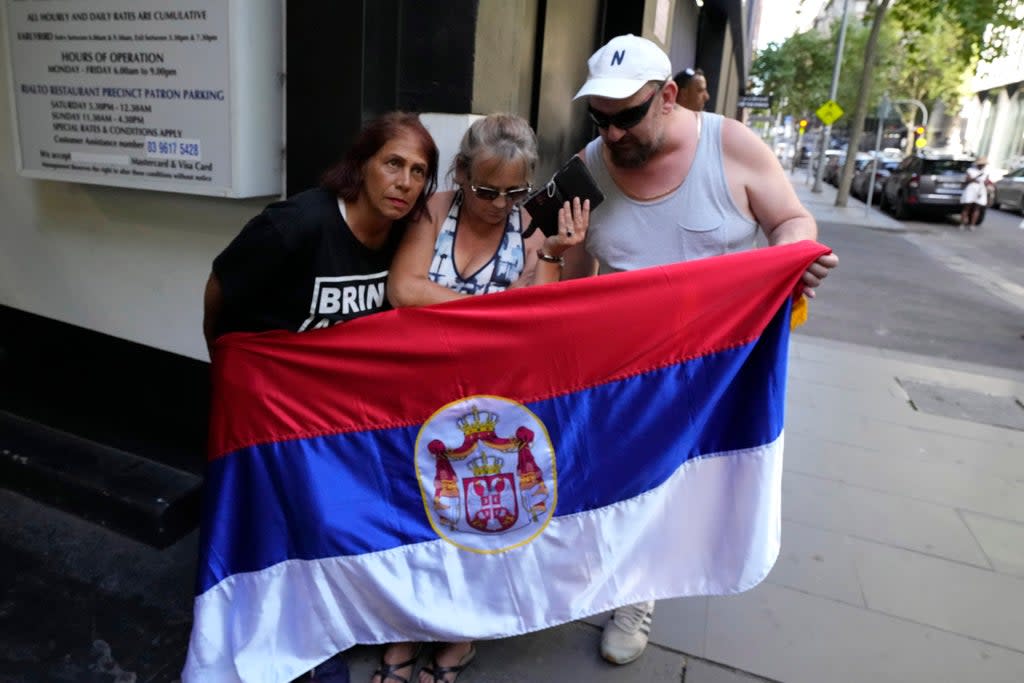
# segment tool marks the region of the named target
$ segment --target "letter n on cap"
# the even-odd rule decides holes
[[[621,64],[623,61],[625,53],[625,49],[620,51],[615,51],[611,60],[611,64],[612,66]]]

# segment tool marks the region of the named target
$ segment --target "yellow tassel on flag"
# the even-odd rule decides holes
[[[790,326],[791,330],[803,325],[808,320],[808,299],[805,295],[801,295],[799,299],[793,304],[791,311],[791,317]]]

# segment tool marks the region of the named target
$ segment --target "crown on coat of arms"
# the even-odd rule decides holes
[[[493,432],[499,419],[497,414],[489,411],[480,412],[474,405],[471,412],[457,420],[457,425],[464,434],[468,436],[481,433]]]
[[[504,461],[501,457],[495,456],[488,456],[486,452],[482,452],[480,456],[468,462],[468,466],[475,476],[482,476],[496,474],[501,471]]]

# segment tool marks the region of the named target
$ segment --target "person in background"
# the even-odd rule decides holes
[[[410,226],[396,255],[388,285],[388,297],[394,307],[426,305],[523,286],[559,281],[564,251],[584,240],[589,222],[589,201],[567,203],[559,210],[558,234],[547,237],[539,230],[524,240],[523,229],[530,224],[530,216],[519,205],[531,192],[530,180],[538,159],[536,135],[525,120],[512,114],[493,114],[474,122],[464,135],[450,171],[457,189],[435,194],[428,206],[428,212]],[[453,683],[476,656],[472,642],[440,643],[429,664],[419,671],[418,683]],[[370,683],[408,683],[412,677],[421,645],[407,642],[388,645]]]
[[[279,330],[302,332],[322,328],[389,309],[385,288],[393,258],[409,221],[429,216],[427,206],[437,183],[438,150],[432,137],[414,113],[392,112],[368,122],[340,162],[324,173],[320,186],[271,204],[251,220],[215,260],[205,288],[203,331],[211,351],[216,338],[229,332]],[[349,672],[344,656],[338,653],[300,679],[322,683],[349,683]]]
[[[986,172],[987,157],[982,156],[977,158],[973,166],[967,169],[960,200],[962,207],[959,229],[974,231],[980,222],[983,211],[988,204],[989,188],[990,182]]]
[[[567,252],[564,279],[630,270],[708,257],[753,248],[759,226],[770,246],[817,239],[816,221],[802,205],[772,150],[742,123],[714,114],[689,110],[677,104],[678,86],[672,78],[669,58],[654,42],[628,34],[613,39],[590,57],[588,78],[574,98],[587,97],[589,117],[600,133],[580,154],[606,197],[600,212],[592,216],[585,241]],[[654,611],[653,600],[617,608],[603,629],[601,654],[612,663],[624,664],[639,658],[647,644]],[[809,297],[839,260],[833,253],[821,257],[802,275],[804,293]]]
[[[703,111],[709,97],[705,75],[701,69],[687,68],[675,74],[674,79],[678,89],[676,100],[677,104],[693,111]]]

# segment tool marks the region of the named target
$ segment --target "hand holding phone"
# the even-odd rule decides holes
[[[558,234],[558,212],[566,201],[571,201],[575,197],[579,197],[581,203],[589,198],[591,211],[604,200],[604,196],[590,173],[581,159],[574,155],[562,168],[557,171],[549,182],[531,194],[524,203],[524,207],[531,217],[531,223],[523,235],[527,239],[538,227],[546,237]]]

